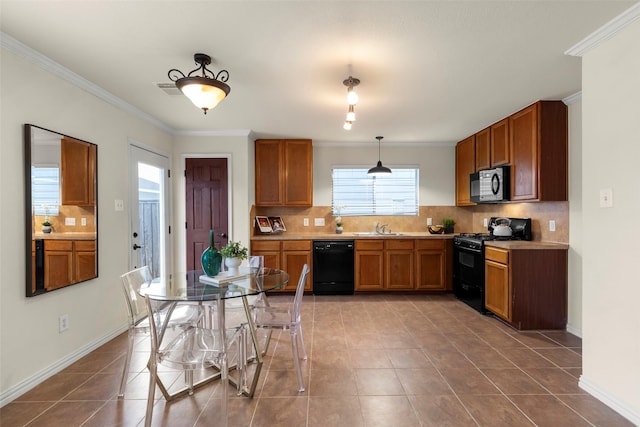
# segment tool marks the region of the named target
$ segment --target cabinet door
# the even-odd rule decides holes
[[[508,321],[511,321],[511,289],[509,281],[509,270],[508,265],[489,260],[485,260],[485,305],[488,310]]]
[[[90,144],[68,138],[62,138],[61,143],[61,205],[89,205],[90,196],[89,189],[88,170],[89,160]]]
[[[490,155],[491,161],[491,167],[509,164],[510,163],[509,144],[509,119],[506,118],[491,126],[491,145],[490,143],[491,151]]]
[[[538,199],[538,125],[538,104],[534,104],[509,117],[510,145],[512,163],[511,168],[511,200],[534,200]]]
[[[52,290],[74,283],[73,270],[73,242],[64,240],[47,240],[44,245],[45,249],[44,270],[45,275],[44,282],[45,289]]]
[[[283,166],[283,147],[280,140],[256,140],[255,145],[255,174],[256,206],[275,206],[284,204],[284,198],[282,185],[284,164]]]
[[[441,250],[418,250],[416,254],[417,272],[417,284],[416,288],[422,290],[447,290],[446,273],[446,263],[445,252]]]
[[[470,174],[475,172],[475,136],[472,136],[456,144],[456,206],[467,206],[476,205],[470,201]]]
[[[284,174],[283,178],[284,198],[284,204],[288,206],[312,206],[312,190],[313,186],[312,179],[312,144],[310,140],[284,140]]]
[[[305,288],[306,291],[312,291],[312,244],[311,240],[286,240],[281,242],[282,246],[282,261],[283,269],[289,274],[290,278],[288,284],[281,290],[291,291],[295,292],[303,265],[306,264],[309,266],[310,272],[307,277]]]
[[[491,128],[486,128],[475,135],[476,142],[475,143],[475,170],[477,171],[490,168],[491,166]]]
[[[384,240],[356,240],[355,245],[355,291],[377,291],[384,290]]]
[[[415,283],[414,279],[415,269],[414,240],[398,239],[385,240],[385,249],[384,253],[385,261],[384,269],[385,279],[385,289],[415,289]]]
[[[79,282],[95,278],[97,273],[96,266],[96,260],[95,241],[74,241],[74,282]]]
[[[287,272],[290,278],[288,284],[280,290],[295,292],[299,280],[303,265],[308,264],[309,268],[312,269],[311,260],[311,251],[283,251],[282,255],[283,263],[283,270]],[[307,277],[305,288],[306,291],[312,291],[312,277],[311,272]]]

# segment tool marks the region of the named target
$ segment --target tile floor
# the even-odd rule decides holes
[[[253,399],[233,396],[229,402],[229,426],[284,426],[288,427],[371,426],[633,426],[628,421],[579,388],[577,384],[581,369],[581,339],[563,331],[517,332],[493,318],[481,315],[448,295],[375,295],[305,297],[303,304],[304,323],[309,359],[303,364],[307,391],[298,394],[288,333],[273,335],[256,395]],[[134,356],[125,399],[116,399],[126,342],[125,333],[0,409],[0,426],[138,426],[144,423],[148,375],[145,367],[148,345],[143,337]],[[196,391],[195,395],[167,403],[157,391],[153,425],[180,426],[214,426],[219,383],[215,382]],[[278,295],[269,297],[272,304],[287,302],[291,296]]]

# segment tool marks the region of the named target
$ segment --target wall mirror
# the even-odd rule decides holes
[[[26,296],[31,297],[98,277],[97,235],[97,145],[29,124],[24,124],[26,231]]]

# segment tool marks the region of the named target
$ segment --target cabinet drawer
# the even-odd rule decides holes
[[[280,241],[251,241],[251,249],[252,253],[255,251],[280,251]]]
[[[96,249],[96,244],[95,240],[78,240],[74,241],[74,249],[77,251],[95,251]]]
[[[384,241],[382,240],[366,240],[362,239],[364,240],[356,240],[355,242],[355,246],[356,250],[383,250],[384,246]]]
[[[69,240],[45,240],[45,250],[52,251],[72,251],[73,247],[73,241]]]
[[[500,263],[505,264],[509,264],[509,252],[506,250],[495,248],[489,247],[485,247],[485,260],[491,260]]]
[[[389,239],[385,241],[385,249],[390,250],[414,250],[414,239],[410,240],[402,239],[401,240],[395,239]]]
[[[416,242],[416,249],[421,250],[440,250],[445,248],[445,239],[417,239]]]
[[[291,240],[289,241],[282,241],[282,251],[302,250],[311,251],[311,240]]]

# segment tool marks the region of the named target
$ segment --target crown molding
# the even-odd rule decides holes
[[[582,93],[581,91],[574,94],[568,96],[562,99],[562,101],[566,104],[564,105],[569,105],[573,104],[582,100]]]
[[[601,27],[581,41],[565,51],[566,55],[576,56],[581,57],[592,49],[596,47],[603,42],[613,37],[627,26],[640,18],[640,1]]]
[[[382,146],[397,148],[401,147],[414,148],[421,148],[450,147],[454,147],[457,142],[385,142]],[[343,148],[347,147],[356,148],[362,148],[373,142],[372,141],[360,142],[346,142],[324,141],[319,141],[313,140],[313,146]],[[374,140],[373,143],[377,143]]]
[[[206,130],[202,131],[188,130],[174,130],[173,133],[176,136],[213,136],[217,137],[224,136],[238,136],[249,137],[252,135],[252,131],[248,129],[228,129],[226,130]]]
[[[124,111],[140,118],[145,121],[170,134],[174,134],[175,130],[148,114],[128,103],[97,85],[70,70],[5,33],[0,31],[0,42],[1,46],[28,60],[43,69],[69,82],[75,86]]]

